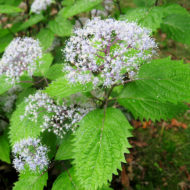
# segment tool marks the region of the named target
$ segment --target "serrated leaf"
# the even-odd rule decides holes
[[[163,22],[161,26],[162,31],[166,33],[168,37],[179,42],[190,45],[190,15],[183,15],[178,14],[174,15],[170,15],[163,19]]]
[[[1,13],[5,14],[18,13],[24,11],[18,7],[7,5],[0,5],[0,13],[3,14]]]
[[[132,21],[136,22],[140,25],[147,28],[153,30],[151,31],[156,31],[160,26],[162,22],[162,19],[164,15],[164,9],[161,7],[155,7],[151,8],[139,8],[131,9],[127,11],[126,15],[122,16],[121,15],[121,20],[123,20],[127,19],[128,21]]]
[[[4,134],[0,136],[0,160],[5,161],[3,162],[11,163],[10,158],[10,148],[8,140],[7,135],[5,132]]]
[[[58,16],[54,19],[56,20],[51,20],[48,24],[49,29],[55,34],[61,37],[66,36],[70,36],[72,32],[73,26],[70,21],[61,16]]]
[[[40,43],[43,48],[43,50],[47,50],[52,44],[54,39],[54,33],[50,30],[46,28],[43,29],[42,28],[38,34],[37,34],[36,38],[39,39]]]
[[[73,156],[74,156],[74,165],[76,173],[77,180],[80,182],[81,186],[88,190],[91,189],[96,189],[99,187],[101,188],[103,184],[107,184],[107,180],[111,181],[112,177],[112,174],[117,174],[117,169],[121,169],[121,162],[125,162],[124,153],[129,153],[128,149],[130,146],[128,142],[127,137],[131,137],[131,133],[128,130],[132,128],[120,110],[112,108],[107,108],[105,114],[103,110],[95,110],[89,113],[81,120],[79,129],[75,133]]]
[[[46,77],[51,80],[55,80],[56,79],[64,76],[63,67],[65,66],[62,64],[56,64],[52,65],[45,75],[45,77]]]
[[[44,76],[47,71],[48,73],[49,68],[52,63],[53,59],[53,57],[50,53],[46,53],[46,55],[45,53],[40,61],[41,61],[41,64],[38,64],[38,68],[37,68],[35,73],[32,75],[37,76]]]
[[[96,6],[102,2],[102,0],[90,0],[92,1],[86,0],[80,0],[76,1],[73,5],[63,8],[59,13],[59,15],[63,16],[64,18],[68,18],[83,12],[86,12],[91,10]]]
[[[62,77],[60,78],[56,79],[58,80],[52,82],[45,90],[45,91],[49,96],[59,98],[67,97],[68,96],[74,94],[78,92],[86,92],[92,90],[93,87],[91,83],[85,85],[79,84],[81,83],[73,84],[69,83],[66,78]]]
[[[83,190],[85,189],[81,187],[74,174],[75,174],[75,172],[73,168],[70,169],[66,171],[65,171],[58,176],[53,185],[52,190]],[[105,185],[105,186],[101,187],[103,188],[99,188],[96,190],[112,190],[112,189]]]
[[[127,97],[127,88],[124,93],[125,93],[125,98],[119,98],[118,101],[120,105],[121,105],[130,111],[137,120],[139,118],[142,122],[144,118],[145,119],[147,120],[151,119],[153,121],[163,119],[170,119],[180,114],[180,113],[184,113],[187,109],[187,107],[186,105],[181,103],[176,105],[169,102],[160,102],[156,97],[155,99],[147,97]]]
[[[0,94],[3,94],[4,93],[12,87],[13,85],[10,84],[9,81],[6,80],[7,77],[3,75],[1,76],[0,77]]]
[[[183,7],[178,4],[171,4],[162,6],[164,9],[164,15],[166,16],[174,14],[187,15],[189,15],[189,12]]]
[[[72,134],[68,134],[66,135],[65,135],[61,141],[61,143],[55,157],[55,160],[63,160],[72,159],[73,157],[73,151],[72,153],[73,147],[73,140],[74,136]]]
[[[39,114],[39,118],[42,118],[37,122],[38,123],[33,122],[26,117],[23,118],[25,119],[21,119],[20,116],[24,116],[23,115],[25,111],[26,102],[24,101],[18,105],[16,109],[13,113],[10,120],[10,126],[9,137],[11,145],[12,145],[18,141],[19,141],[22,139],[30,137],[38,137],[40,134],[41,130],[40,126],[43,121],[43,117],[42,117],[41,113]],[[40,116],[41,115],[41,117]]]
[[[1,37],[0,38],[1,43],[0,44],[0,53],[4,52],[5,49],[13,39],[13,35],[12,34],[9,34],[5,35]]]
[[[46,171],[43,175],[27,174],[23,174],[19,177],[19,181],[17,181],[14,185],[13,190],[42,190],[45,188],[43,187],[47,185],[48,174]]]
[[[182,61],[174,61],[167,59],[160,59],[158,60],[154,60],[149,64],[144,64],[141,68],[137,77],[137,79],[127,85],[118,99],[118,102],[130,111],[131,111],[136,118],[138,117],[142,120],[142,118],[155,120],[166,119],[170,118],[185,111],[186,107],[182,102],[190,101],[190,69],[189,65],[185,65]]]

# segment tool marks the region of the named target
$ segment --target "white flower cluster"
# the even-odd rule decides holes
[[[13,164],[17,171],[21,172],[28,168],[30,170],[34,172],[40,172],[48,168],[49,160],[47,154],[48,150],[47,147],[41,144],[40,139],[33,138],[29,137],[30,138],[24,139],[14,144],[12,151],[14,156]]]
[[[0,96],[0,103],[1,101],[3,105],[2,109],[4,109],[2,110],[8,113],[12,112],[14,103],[17,98],[17,93],[21,91],[22,90],[21,86],[17,85],[14,86],[10,89],[8,91],[5,96]]]
[[[84,84],[91,81],[95,87],[102,83],[104,87],[109,87],[114,84],[123,83],[127,80],[133,78],[139,69],[141,65],[150,59],[155,52],[155,48],[158,48],[155,42],[150,36],[150,31],[137,25],[136,23],[129,23],[125,21],[118,21],[111,19],[102,20],[99,18],[95,18],[92,20],[87,22],[87,23],[83,29],[76,29],[73,36],[68,40],[65,48],[63,51],[65,55],[68,66],[63,70],[66,70],[68,80],[72,83],[76,83],[78,82]]]
[[[71,105],[67,106],[63,105],[56,105],[52,99],[46,94],[39,91],[35,94],[34,95],[30,95],[26,100],[27,104],[25,108],[25,112],[23,116],[21,116],[21,120],[25,117],[26,117],[33,121],[38,122],[38,118],[43,117],[43,122],[40,127],[42,128],[42,132],[46,130],[51,131],[57,135],[61,137],[68,131],[71,130],[71,131],[75,131],[77,124],[90,110],[90,108],[84,108],[79,106]],[[42,115],[39,114],[42,113]]]
[[[31,12],[38,14],[40,14],[41,11],[46,10],[48,6],[52,3],[52,0],[34,0],[34,1],[31,6]]]
[[[42,50],[41,48],[38,40],[35,40],[29,37],[26,37],[22,38],[18,37],[13,40],[6,49],[0,62],[0,74],[4,74],[10,79],[13,84],[18,81],[19,81],[20,76],[24,74],[25,73],[29,75],[29,76],[33,76],[32,75],[36,69],[37,65],[36,61],[40,59],[42,56]]]

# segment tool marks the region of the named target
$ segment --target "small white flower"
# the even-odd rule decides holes
[[[26,168],[27,166],[31,171],[36,172],[40,172],[48,168],[49,160],[47,154],[48,150],[46,146],[42,145],[39,139],[29,137],[28,139],[24,139],[14,144],[12,152],[13,152],[14,157],[13,164],[16,170],[20,172],[24,171]]]
[[[40,14],[41,11],[46,10],[48,6],[50,6],[53,1],[51,0],[34,0],[34,1],[31,6],[31,12],[38,14]]]
[[[36,61],[39,60],[42,56],[42,50],[41,48],[38,40],[35,40],[29,37],[26,37],[22,38],[18,37],[13,40],[6,49],[0,62],[0,75],[5,74],[10,81],[14,84],[15,82],[19,81],[20,76],[24,74],[24,73],[28,74],[28,77],[32,75],[36,69],[37,65]]]
[[[66,60],[68,64],[63,70],[67,72],[66,76],[71,83],[79,83],[83,84],[87,83],[91,81],[96,88],[99,84],[103,83],[103,86],[108,87],[115,84],[122,83],[131,78],[135,77],[135,75],[138,71],[141,65],[148,62],[157,47],[156,43],[150,36],[150,31],[137,25],[136,23],[132,22],[123,21],[119,21],[112,19],[101,20],[100,18],[95,18],[92,20],[87,22],[83,29],[76,29],[73,36],[69,39],[64,50],[63,50]],[[76,67],[71,67],[74,65]]]
[[[37,122],[39,118],[43,118],[43,122],[40,126],[42,133],[46,130],[51,133],[51,131],[60,137],[62,137],[66,132],[70,130],[75,131],[77,124],[88,112],[92,110],[92,108],[79,106],[81,105],[76,106],[72,104],[67,106],[63,105],[56,105],[54,101],[47,94],[43,93],[39,90],[36,94],[32,95],[31,95],[25,100],[28,104],[26,105],[25,110],[23,117],[21,118],[26,117],[35,122]],[[43,116],[41,115],[38,114],[43,114]]]

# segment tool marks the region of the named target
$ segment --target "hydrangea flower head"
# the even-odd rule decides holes
[[[40,139],[32,138],[28,137],[30,138],[24,139],[14,144],[12,152],[13,152],[14,158],[13,163],[16,170],[20,172],[25,171],[26,167],[27,168],[33,172],[39,172],[43,171],[48,168],[49,160],[47,154],[48,150],[47,147],[41,144]]]
[[[102,83],[104,87],[109,87],[112,85],[123,83],[127,80],[133,78],[138,71],[141,65],[149,60],[155,52],[155,49],[157,46],[154,40],[150,36],[150,31],[137,25],[137,24],[133,22],[119,21],[112,19],[101,20],[100,18],[95,18],[92,20],[87,22],[83,29],[76,29],[73,36],[68,40],[65,48],[63,51],[65,55],[68,65],[65,69],[67,73],[68,80],[72,83],[76,83],[78,82],[84,84],[92,81],[95,87]]]
[[[54,101],[46,94],[40,91],[33,95],[31,95],[25,100],[27,104],[25,108],[25,112],[21,119],[25,117],[26,117],[35,122],[39,122],[38,121],[39,118],[43,118],[43,121],[40,126],[42,128],[42,132],[46,130],[49,132],[53,132],[54,133],[58,136],[62,138],[64,134],[69,131],[75,131],[78,122],[91,110],[90,108],[86,108],[72,104],[67,106],[63,104],[61,105],[56,105]]]
[[[43,57],[42,56],[42,50],[41,48],[38,40],[35,40],[29,37],[26,37],[22,38],[18,37],[13,40],[6,49],[4,53],[0,62],[0,74],[4,74],[6,75],[8,79],[10,79],[13,84],[18,81],[19,81],[20,76],[24,74],[26,72],[29,76],[33,76],[32,75],[36,69],[37,65],[36,61]]]
[[[31,6],[31,12],[38,14],[40,14],[41,11],[46,10],[48,6],[52,3],[52,0],[34,0],[34,1]]]

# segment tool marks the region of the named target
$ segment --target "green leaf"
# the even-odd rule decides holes
[[[75,2],[72,6],[68,6],[68,7],[62,9],[59,13],[60,16],[61,14],[64,18],[68,18],[83,12],[87,12],[91,10],[96,6],[102,2],[102,0],[90,0],[92,1],[86,0],[79,0]]]
[[[162,6],[164,9],[164,16],[172,15],[173,14],[188,15],[189,15],[189,12],[183,7],[178,4],[170,4],[168,5]]]
[[[18,7],[7,5],[0,5],[0,13],[2,14],[3,12],[3,14],[18,13],[24,11]]]
[[[19,177],[19,181],[17,181],[14,185],[13,190],[27,190],[25,189],[30,190],[43,190],[44,188],[47,184],[48,177],[48,173],[46,172],[42,175],[35,174],[37,175],[33,174],[34,175],[30,174],[23,174]]]
[[[3,94],[4,93],[12,87],[13,85],[10,84],[8,80],[7,82],[6,79],[7,77],[3,75],[1,76],[0,77],[0,94]]]
[[[36,24],[44,19],[44,16],[41,14],[37,14],[32,16],[29,18],[30,19],[24,22],[18,26],[18,24],[15,24],[11,29],[14,33],[24,30]]]
[[[59,148],[56,154],[55,159],[56,160],[63,160],[72,159],[73,157],[73,151],[72,153],[73,147],[73,140],[74,136],[72,134],[68,134],[64,136],[62,140]]]
[[[30,137],[37,137],[40,135],[41,131],[40,125],[42,124],[43,120],[42,113],[39,114],[39,116],[40,120],[37,123],[33,122],[26,117],[23,117],[25,118],[21,120],[20,116],[24,116],[23,115],[25,111],[25,107],[27,103],[24,101],[18,105],[16,109],[13,113],[10,120],[10,126],[9,137],[11,145],[12,145],[18,141],[19,141],[22,139]]]
[[[38,68],[37,68],[35,73],[32,75],[37,76],[44,76],[47,71],[48,73],[49,68],[52,63],[53,59],[53,57],[50,53],[46,53],[46,55],[45,53],[40,61],[41,61],[41,64],[38,64]]]
[[[55,80],[56,79],[64,76],[63,67],[65,66],[62,64],[56,64],[52,65],[45,75],[45,77],[46,77],[51,80]]]
[[[107,180],[111,181],[112,178],[112,174],[117,174],[117,169],[121,169],[121,162],[125,162],[124,153],[129,153],[128,149],[130,146],[127,138],[132,136],[128,129],[132,128],[120,110],[112,108],[108,108],[104,114],[104,110],[95,110],[89,113],[83,118],[79,124],[80,126],[75,134],[73,155],[74,157],[74,165],[76,172],[76,176],[82,187],[88,190],[91,189],[97,189],[98,187],[102,188],[102,185],[107,184]]]
[[[52,82],[45,90],[45,91],[48,95],[52,97],[63,98],[76,93],[79,92],[86,92],[92,90],[93,87],[91,83],[85,85],[79,84],[81,83],[73,84],[69,83],[66,78],[62,77],[60,78],[56,79],[58,80]]]
[[[74,174],[75,174],[74,168],[72,168],[68,170],[63,172],[64,173],[61,173],[55,181],[53,185],[52,190],[83,190],[85,189],[81,187]],[[112,189],[105,185],[105,186],[101,187],[103,188],[98,188],[98,190],[112,190]]]
[[[0,135],[0,160],[5,161],[3,162],[11,163],[10,156],[10,148],[8,140],[7,135],[5,132],[1,137]]]
[[[164,15],[163,8],[161,7],[154,7],[152,8],[139,8],[131,9],[127,11],[126,15],[122,16],[121,15],[121,20],[123,20],[127,19],[128,21],[132,21],[136,22],[142,26],[151,29],[152,31],[156,31],[159,27],[160,29],[161,22],[162,24],[162,19]]]
[[[168,37],[179,42],[190,45],[190,15],[183,15],[178,14],[174,15],[170,15],[163,19],[163,24],[161,26],[162,31],[166,33]]]
[[[47,50],[50,46],[51,47],[52,44],[54,39],[54,33],[50,30],[46,28],[42,29],[41,29],[39,33],[38,33],[36,37],[37,37],[37,40],[38,38],[40,42],[42,47],[43,47],[43,50]]]
[[[61,173],[55,181],[53,185],[52,190],[82,190],[79,186],[78,182],[76,181],[76,177],[74,175],[74,169],[73,168],[69,169],[69,170],[62,173]]]
[[[20,93],[19,94],[16,101],[16,105],[18,105],[24,101],[26,97],[28,97],[30,94],[34,94],[36,91],[36,89],[32,88],[27,88],[25,89]]]
[[[5,0],[0,0],[0,4],[3,4],[15,6],[19,6],[19,4],[20,4],[22,0],[7,0],[9,1]]]
[[[137,77],[137,79],[132,82],[127,84],[122,93],[118,98],[118,102],[123,106],[131,111],[136,118],[144,119],[142,118],[155,120],[166,119],[170,118],[184,112],[187,107],[181,102],[189,102],[190,98],[190,69],[189,65],[185,65],[182,61],[173,61],[169,59],[157,59],[159,60],[154,60],[149,64],[144,64],[141,68]]]
[[[142,7],[150,7],[154,5],[156,0],[134,0],[134,2],[137,6]]]
[[[147,120],[151,119],[153,121],[163,119],[167,119],[172,118],[180,114],[180,113],[184,113],[187,109],[187,105],[186,107],[185,104],[178,104],[176,105],[169,102],[161,102],[157,99],[146,97],[137,97],[131,96],[133,97],[128,96],[127,91],[127,87],[123,93],[125,93],[125,98],[119,98],[118,101],[120,105],[121,105],[130,111],[137,120],[139,118],[142,122],[144,118],[145,119]]]
[[[0,37],[0,42],[1,40],[0,47],[0,53],[4,52],[5,49],[13,39],[13,35],[11,34],[7,34],[7,35]]]
[[[54,19],[56,20],[51,20],[48,24],[49,29],[55,34],[61,37],[65,36],[69,36],[71,35],[73,26],[72,25],[70,21],[61,16],[59,16]]]

